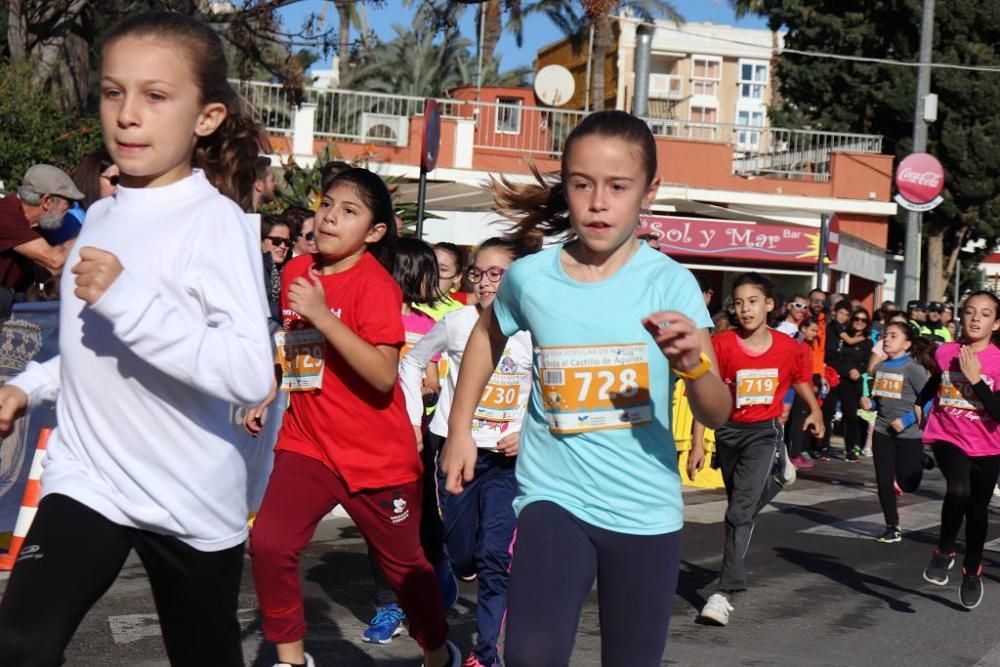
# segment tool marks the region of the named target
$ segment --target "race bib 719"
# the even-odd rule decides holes
[[[649,386],[648,348],[644,342],[612,345],[551,347],[536,347],[542,393],[541,399],[551,433],[567,434],[601,430],[627,428],[652,422],[652,405]]]
[[[775,368],[769,369],[748,369],[738,370],[736,376],[736,408],[754,405],[769,405],[773,404],[775,396],[779,383],[779,371]]]

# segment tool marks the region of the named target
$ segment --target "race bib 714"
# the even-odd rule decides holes
[[[876,375],[871,394],[872,396],[900,400],[902,397],[904,378],[903,374],[878,371]]]
[[[536,347],[542,393],[541,399],[551,433],[567,434],[601,430],[627,428],[652,422],[652,407],[649,384],[648,348],[644,342],[612,345],[551,347]]]
[[[321,389],[322,383],[326,338],[314,328],[294,331],[277,331],[275,335],[277,358],[282,370],[281,390],[289,391],[305,391]]]

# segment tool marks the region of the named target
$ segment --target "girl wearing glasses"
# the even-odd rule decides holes
[[[512,505],[516,494],[515,465],[522,423],[531,388],[532,348],[530,334],[521,331],[508,340],[469,424],[464,429],[476,444],[475,480],[459,495],[446,491],[443,473],[438,472],[438,489],[445,543],[455,571],[465,577],[476,575],[478,582],[477,641],[465,666],[491,666],[497,663],[497,643],[506,608],[506,596],[511,545],[516,521]],[[421,380],[424,368],[437,355],[447,353],[451,363],[423,449],[437,452],[449,434],[448,419],[465,347],[483,309],[491,305],[506,271],[521,252],[517,243],[493,237],[482,243],[466,276],[476,289],[477,304],[445,315],[401,361],[400,376],[411,421],[417,434],[423,413]]]

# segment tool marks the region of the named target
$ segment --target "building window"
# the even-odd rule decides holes
[[[757,150],[760,148],[761,136],[761,131],[745,128],[763,127],[764,123],[764,111],[757,111],[737,110],[737,148],[743,150]]]
[[[713,97],[717,95],[718,82],[721,78],[722,70],[722,62],[719,58],[703,56],[692,56],[692,95],[705,95]]]
[[[766,86],[768,78],[768,64],[765,62],[740,60],[740,98],[746,100],[752,100],[763,103],[764,99],[764,90]]]
[[[512,134],[520,134],[521,112],[521,107],[524,101],[519,98],[498,98],[498,104],[496,108],[495,133]]]
[[[703,107],[693,106],[690,110],[690,121],[694,123],[717,123],[717,109],[710,107]]]

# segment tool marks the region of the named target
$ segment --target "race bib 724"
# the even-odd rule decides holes
[[[976,397],[971,385],[961,371],[942,371],[941,378],[939,406],[965,410],[981,410],[985,407]]]
[[[567,434],[610,429],[629,428],[652,421],[652,403],[650,397],[648,351],[645,343],[589,346],[536,347],[538,359],[543,408],[552,433]]]

